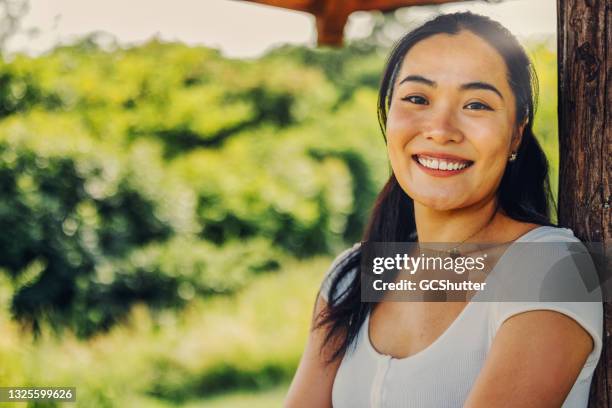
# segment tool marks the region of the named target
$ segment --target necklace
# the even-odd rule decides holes
[[[461,254],[459,250],[456,248],[458,248],[465,243],[465,242],[479,233],[489,226],[495,217],[497,213],[497,208],[496,206],[495,210],[492,215],[485,224],[485,225],[472,234],[467,237],[460,242],[454,247],[450,249],[445,251],[446,252],[452,257],[455,258],[460,256]]]

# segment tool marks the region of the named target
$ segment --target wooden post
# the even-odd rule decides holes
[[[608,74],[611,70],[611,57],[608,52],[612,41],[612,27],[610,23],[611,2],[605,0],[557,0],[558,12],[559,116],[560,159],[559,186],[559,222],[571,228],[580,239],[591,242],[604,242],[608,254],[612,245],[611,194],[612,172],[612,137],[610,129],[610,98],[611,80]],[[608,408],[612,405],[612,303],[604,303],[604,347],[600,362],[595,372],[591,389],[589,407]]]

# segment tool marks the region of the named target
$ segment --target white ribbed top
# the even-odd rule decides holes
[[[530,310],[555,310],[567,315],[577,321],[593,338],[594,348],[562,407],[567,408],[586,407],[593,373],[601,353],[602,343],[603,311],[602,302],[470,302],[441,336],[425,349],[406,358],[399,359],[376,352],[369,339],[369,314],[362,325],[354,346],[344,356],[334,381],[332,399],[334,408],[356,408],[360,407],[385,408],[462,407],[483,365],[497,330],[505,320],[516,314]],[[570,229],[539,226],[521,237],[514,242],[579,242]],[[320,295],[327,300],[332,276],[337,267],[359,243],[336,258],[322,284]],[[340,294],[349,282],[348,277],[339,284]]]

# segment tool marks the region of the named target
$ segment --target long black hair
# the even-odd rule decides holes
[[[517,159],[506,166],[497,194],[499,208],[515,220],[551,226],[549,203],[553,203],[548,176],[548,162],[533,132],[533,121],[538,89],[537,77],[531,61],[518,41],[505,27],[487,17],[467,12],[439,16],[408,33],[397,42],[388,57],[381,81],[378,99],[378,120],[386,143],[386,123],[396,77],[406,54],[416,43],[437,34],[456,34],[463,30],[467,30],[483,39],[501,54],[507,68],[507,78],[516,100],[516,125],[527,120],[517,152]],[[328,298],[328,306],[318,317],[315,329],[326,327],[327,333],[323,347],[333,344],[333,352],[329,355],[329,362],[336,360],[353,344],[361,326],[375,303],[361,302],[360,273],[353,273],[359,266],[361,258],[360,248],[357,244],[340,262],[335,262],[335,270],[330,271],[332,278]],[[376,200],[361,241],[384,242],[417,242],[413,200],[401,189],[393,171]],[[343,292],[339,294],[339,282],[347,278],[350,283]]]

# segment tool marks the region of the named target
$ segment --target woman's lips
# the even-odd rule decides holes
[[[412,156],[413,159],[418,166],[420,168],[426,173],[438,177],[446,177],[459,174],[464,172],[473,165],[473,161],[462,159],[455,156],[447,155],[435,155],[417,154]]]

